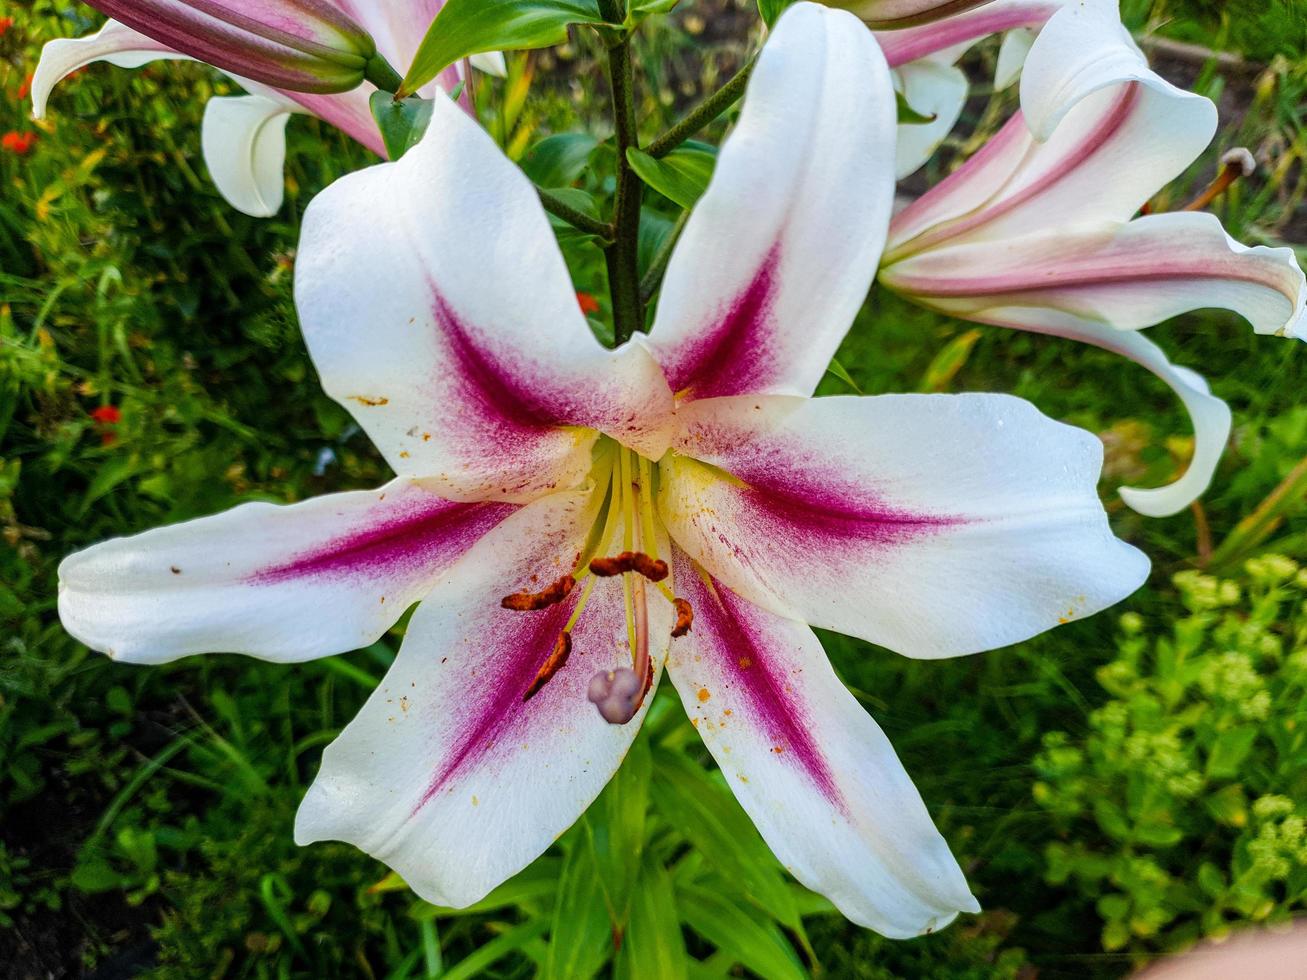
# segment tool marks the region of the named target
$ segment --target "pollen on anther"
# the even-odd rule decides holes
[[[612,577],[630,572],[635,572],[654,582],[660,582],[667,578],[670,570],[666,562],[660,559],[655,559],[642,552],[623,551],[617,555],[606,557],[597,557],[591,560],[589,567],[592,573],[600,577]]]
[[[693,609],[689,601],[676,596],[673,601],[677,616],[674,627],[671,632],[671,637],[676,638],[682,637],[689,633],[693,624]]]
[[[561,577],[546,588],[538,592],[519,592],[504,597],[500,602],[503,608],[515,611],[538,611],[564,601],[576,586],[575,578],[569,574]]]
[[[558,636],[552,651],[523,696],[523,702],[531,700],[566,664],[572,649],[571,634],[565,631]]]

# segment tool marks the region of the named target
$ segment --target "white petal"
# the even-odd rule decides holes
[[[359,714],[324,754],[322,767],[296,818],[296,842],[349,840],[395,869],[422,898],[442,906],[470,905],[544,851],[589,805],[614,773],[638,731],[653,694],[628,725],[609,725],[585,696],[592,675],[630,663],[621,581],[599,580],[573,632],[572,654],[562,669],[529,701],[523,697],[583,594],[580,587],[563,603],[533,614],[500,609],[499,598],[522,587],[538,588],[569,570],[596,511],[593,495],[564,493],[537,500],[486,538],[415,612],[396,663]],[[649,607],[659,674],[671,624],[670,605],[660,599]]]
[[[807,394],[815,387],[862,303],[882,247],[893,198],[895,99],[883,55],[860,22],[850,14],[804,3],[790,8],[777,24],[754,70],[739,122],[722,149],[710,186],[696,207],[671,259],[649,342],[675,391],[691,388],[695,397],[754,391]]]
[[[1005,34],[1001,43],[995,71],[994,85],[997,90],[1005,89],[1015,82],[1020,75],[1026,61],[1038,35],[1038,31],[1028,28],[1019,28]]]
[[[31,81],[31,94],[34,118],[44,118],[49,97],[55,85],[71,73],[96,61],[105,61],[121,68],[135,68],[156,60],[191,60],[185,56],[111,19],[97,33],[79,38],[62,38],[45,43]]]
[[[733,791],[783,865],[803,884],[827,896],[852,921],[893,938],[908,938],[943,928],[961,911],[979,912],[961,871],[885,735],[836,677],[813,631],[801,622],[779,617],[743,600],[719,581],[706,585],[682,554],[676,568],[677,589],[694,607],[694,624],[689,636],[672,642],[667,669],[698,732],[718,762]]]
[[[255,217],[270,217],[278,211],[284,198],[285,127],[291,113],[284,103],[256,95],[211,98],[205,108],[202,130],[202,149],[212,178],[220,193],[237,210]]]
[[[498,51],[471,55],[469,60],[473,68],[496,77],[507,77],[507,67],[503,53]]]
[[[1206,380],[1190,369],[1172,364],[1161,349],[1138,332],[1120,330],[1057,310],[1035,307],[995,308],[986,312],[984,322],[1079,340],[1120,354],[1148,369],[1167,384],[1183,402],[1191,418],[1195,434],[1193,457],[1185,474],[1170,485],[1151,489],[1124,487],[1119,491],[1124,502],[1139,513],[1152,517],[1170,516],[1183,510],[1204,493],[1210,485],[1230,435],[1232,424],[1231,411],[1226,403],[1212,394]]]
[[[352,650],[373,643],[413,602],[425,596],[440,574],[517,508],[507,504],[456,504],[433,495],[421,482],[402,478],[378,490],[329,495],[286,507],[254,502],[218,515],[109,541],[68,557],[60,566],[59,613],[66,630],[87,645],[129,663],[157,664],[198,652],[238,652],[273,661],[295,662]]]
[[[306,212],[296,266],[296,300],[308,347],[327,391],[351,411],[397,471],[440,478],[450,494],[526,499],[557,486],[574,485],[587,473],[596,429],[658,456],[666,445],[671,396],[655,361],[639,346],[609,352],[595,340],[575,299],[569,275],[535,191],[481,128],[447,99],[436,99],[427,136],[398,162],[371,167],[343,178],[316,197]]]
[[[1148,559],[1113,536],[1095,489],[1102,462],[1102,444],[1090,434],[1052,421],[1021,400],[999,395],[905,396],[859,398],[773,399],[738,397],[682,406],[676,452],[662,463],[660,510],[672,538],[709,572],[749,599],[816,626],[854,635],[913,657],[934,658],[978,652],[1023,640],[1063,622],[1091,615],[1132,593],[1147,577]]]
[[[897,130],[896,175],[899,180],[907,177],[924,165],[952,130],[960,116],[967,98],[968,86],[966,75],[954,65],[933,60],[923,60],[906,65],[897,70],[905,98],[911,108],[921,114],[936,117],[928,123],[899,125]]]

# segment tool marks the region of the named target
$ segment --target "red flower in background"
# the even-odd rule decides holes
[[[578,303],[583,313],[587,315],[593,314],[599,312],[600,306],[598,302],[592,294],[585,292],[578,291],[576,295]]]
[[[33,78],[33,73],[28,73],[17,89],[16,96],[19,101],[24,100],[30,95],[31,89],[31,85]]]
[[[29,153],[36,139],[35,132],[20,133],[15,131],[8,131],[0,139],[0,147],[19,156],[23,156]]]
[[[3,37],[13,25],[13,17],[4,17],[0,19],[0,37]]]
[[[93,410],[89,414],[101,436],[101,442],[103,446],[112,445],[117,439],[117,434],[113,428],[122,420],[122,412],[116,405],[102,405]]]

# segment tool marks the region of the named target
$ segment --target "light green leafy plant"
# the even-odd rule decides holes
[[[1163,634],[1136,613],[1123,615],[1117,656],[1096,674],[1113,698],[1090,715],[1088,732],[1047,734],[1036,766],[1042,778],[1034,788],[1036,801],[1053,813],[1065,839],[1048,845],[1046,878],[1055,885],[1069,882],[1096,901],[1105,949],[1144,953],[1180,947],[1202,935],[1223,936],[1235,921],[1273,922],[1286,920],[1307,903],[1307,808],[1302,802],[1307,781],[1307,623],[1301,615],[1307,588],[1307,571],[1285,556],[1270,555],[1248,560],[1235,578],[1219,578],[1190,570],[1174,576],[1183,612]]]

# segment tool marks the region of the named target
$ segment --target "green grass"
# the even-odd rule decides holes
[[[94,541],[220,510],[251,498],[285,501],[382,482],[386,467],[343,410],[322,395],[296,329],[289,288],[299,214],[316,190],[369,158],[333,131],[301,117],[292,122],[287,207],[272,221],[249,220],[226,207],[209,185],[197,150],[203,98],[228,86],[197,66],[162,65],[131,73],[99,65],[60,87],[30,156],[0,155],[0,840],[0,962],[23,975],[294,976],[530,976],[569,949],[605,951],[566,931],[587,920],[585,862],[606,860],[596,836],[623,828],[645,847],[641,897],[660,889],[665,867],[685,905],[685,941],[706,975],[722,976],[745,957],[715,936],[709,893],[767,921],[733,883],[746,870],[803,918],[811,953],[796,929],[781,930],[774,975],[791,963],[831,977],[1010,977],[1030,963],[1045,977],[1121,974],[1189,933],[1105,935],[1104,886],[1059,880],[1056,845],[1128,850],[1086,814],[1070,822],[1034,797],[1046,734],[1063,731],[1072,744],[1093,737],[1095,710],[1113,698],[1095,672],[1127,655],[1128,637],[1109,613],[1001,652],[941,663],[913,663],[840,636],[823,637],[839,671],[889,733],[988,911],[933,937],[895,944],[855,928],[788,885],[744,830],[738,868],[709,841],[693,839],[661,794],[626,813],[609,797],[492,906],[460,916],[434,909],[387,881],[386,868],[346,845],[293,846],[292,816],[323,748],[360,705],[398,646],[397,632],[364,652],[290,668],[219,655],[148,670],[114,664],[63,635],[54,612],[57,562]],[[838,357],[861,390],[996,390],[1027,396],[1047,413],[1107,435],[1111,449],[1104,491],[1117,531],[1154,557],[1154,580],[1118,611],[1140,614],[1154,640],[1189,613],[1170,578],[1200,554],[1194,514],[1147,522],[1124,509],[1111,491],[1119,481],[1163,482],[1186,459],[1188,425],[1170,393],[1144,372],[1068,342],[984,328],[964,359],[942,372],[936,355],[972,328],[924,312],[877,292]],[[1306,147],[1303,15],[1291,1],[1254,4],[1246,17],[1219,3],[1135,2],[1125,4],[1135,24],[1239,53],[1262,67],[1224,74],[1211,66],[1191,66],[1198,87],[1236,109],[1209,157],[1167,197],[1176,203],[1213,168],[1217,149],[1243,142],[1272,161],[1217,208],[1233,234],[1253,243],[1302,234]],[[1183,363],[1199,367],[1236,412],[1235,442],[1203,507],[1215,546],[1232,537],[1221,572],[1242,580],[1241,559],[1269,550],[1307,561],[1307,511],[1298,494],[1253,532],[1236,529],[1307,454],[1307,369],[1296,344],[1256,337],[1234,316],[1189,315],[1151,332]],[[701,3],[651,33],[640,49],[651,134],[739,62],[746,5]],[[604,131],[593,43],[583,37],[538,61],[534,93],[520,108],[494,83],[482,91],[488,125],[519,153],[538,135],[583,125]],[[0,41],[0,129],[33,130],[15,93],[42,40],[88,29],[66,3],[37,0]],[[661,779],[697,779],[672,757],[708,764],[675,703],[664,702],[642,743]],[[603,294],[602,263],[592,246],[570,242],[567,254],[579,288]],[[1177,844],[1187,866],[1225,859],[1230,841],[1212,832]],[[110,440],[89,413],[107,403],[123,410]],[[719,805],[727,821],[740,816],[719,786],[697,769]],[[1287,886],[1274,896],[1284,915],[1303,909]],[[849,390],[832,375],[825,390]],[[602,195],[602,173],[586,186]]]

